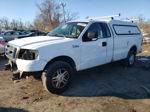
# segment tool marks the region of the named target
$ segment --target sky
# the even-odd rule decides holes
[[[59,3],[61,2],[65,2],[66,3],[66,7],[64,7],[72,12],[78,13],[78,19],[86,19],[84,18],[88,16],[91,17],[97,17],[108,16],[116,14],[121,13],[121,18],[132,18],[141,15],[147,19],[150,19],[150,0],[54,0]],[[40,4],[43,0],[0,0],[0,18],[5,17],[9,18],[10,20],[15,19],[20,19],[25,22],[33,22],[35,18],[35,17],[38,13],[39,12],[37,6],[36,8],[36,4]]]

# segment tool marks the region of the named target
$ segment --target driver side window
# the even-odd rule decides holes
[[[93,23],[88,29],[83,36],[82,40],[83,38],[83,41],[95,41],[100,38],[103,38],[104,36],[101,26],[99,23]]]

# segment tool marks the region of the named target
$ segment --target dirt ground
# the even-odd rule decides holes
[[[32,77],[27,78],[15,83],[11,80],[12,76],[11,72],[3,70],[4,68],[4,64],[8,61],[2,56],[0,56],[0,112],[150,112],[150,46],[143,45],[143,52],[137,56],[137,60],[134,67],[128,68],[121,66],[120,62],[116,62],[77,73],[75,77],[72,85],[70,89],[63,93],[64,94],[58,95],[52,94],[47,92],[43,89],[41,81],[36,80]]]

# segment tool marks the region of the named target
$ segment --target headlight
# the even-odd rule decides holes
[[[38,55],[39,54],[37,50],[31,50],[25,49],[21,49],[19,52],[18,58],[20,59],[29,60],[33,60],[37,59]]]

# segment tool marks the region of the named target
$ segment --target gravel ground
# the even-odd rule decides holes
[[[0,56],[0,112],[150,112],[150,46],[144,45],[143,52],[137,56],[137,60],[134,67],[128,68],[121,66],[120,62],[116,62],[80,72],[76,74],[72,85],[70,89],[69,89],[61,95],[57,95],[53,94],[47,92],[43,89],[41,81],[36,80],[32,77],[27,78],[15,83],[11,80],[12,76],[12,72],[3,70],[4,64],[8,61],[2,56]]]

